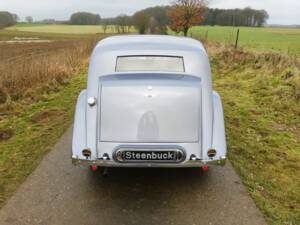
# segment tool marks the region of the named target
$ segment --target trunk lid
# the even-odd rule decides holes
[[[101,82],[101,86],[99,91],[101,102],[99,110],[100,116],[99,137],[101,142],[139,143],[178,143],[199,142],[200,117],[201,97],[201,88],[200,81],[180,79],[156,79],[154,80],[140,79],[113,80]]]

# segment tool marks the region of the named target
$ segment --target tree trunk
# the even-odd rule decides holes
[[[184,28],[184,36],[187,36],[188,34],[188,28]]]

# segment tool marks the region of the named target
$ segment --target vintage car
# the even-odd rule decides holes
[[[76,165],[91,166],[93,171],[100,167],[201,167],[206,171],[209,164],[224,165],[226,158],[226,142],[224,126],[223,111],[220,96],[212,90],[212,82],[211,71],[208,56],[203,46],[199,41],[189,38],[153,35],[131,35],[127,36],[115,36],[100,41],[94,50],[90,60],[87,89],[82,91],[77,102],[73,131],[72,152],[72,162]]]

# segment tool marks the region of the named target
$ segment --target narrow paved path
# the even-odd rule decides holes
[[[70,156],[71,130],[69,130],[45,158],[36,170],[23,184],[15,194],[0,211],[0,225],[94,225],[98,224],[105,225],[113,225],[130,224],[145,225],[149,224],[162,225],[172,224],[177,225],[196,225],[201,224],[208,225],[212,224],[219,225],[240,225],[244,224],[255,225],[265,224],[265,220],[242,185],[240,180],[229,163],[224,167],[211,168],[209,172],[204,173],[199,169],[113,169],[109,171],[109,176],[105,178],[99,173],[92,174],[89,170],[75,167],[71,165]]]

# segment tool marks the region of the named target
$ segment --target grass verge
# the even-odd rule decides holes
[[[17,188],[36,167],[39,163],[44,155],[72,123],[74,107],[79,91],[85,87],[86,71],[88,59],[96,43],[98,38],[93,37],[89,37],[81,40],[70,40],[60,41],[54,40],[50,43],[34,43],[12,44],[4,43],[0,44],[0,208],[4,204],[7,199],[12,195]],[[3,33],[0,30],[0,40]],[[18,33],[19,38],[24,33]],[[104,38],[103,34],[99,39]]]
[[[299,224],[300,218],[300,144],[300,67],[299,61],[283,57],[277,54],[236,51],[232,49],[225,49],[213,55],[212,60],[214,79],[214,88],[221,94],[225,113],[229,155],[230,160],[258,206],[265,215],[270,224],[285,224],[294,225]]]
[[[20,104],[16,103],[12,112],[7,116],[1,119],[0,128],[0,135],[2,139],[0,142],[0,208],[4,204],[9,197],[14,193],[17,188],[36,167],[40,162],[43,157],[56,142],[58,138],[62,135],[71,124],[73,119],[74,105],[80,90],[84,89],[86,77],[84,70],[80,74],[72,78],[68,84],[58,86],[54,92],[50,93],[39,93],[42,97],[40,101],[29,105]],[[7,140],[3,139],[4,136]]]

